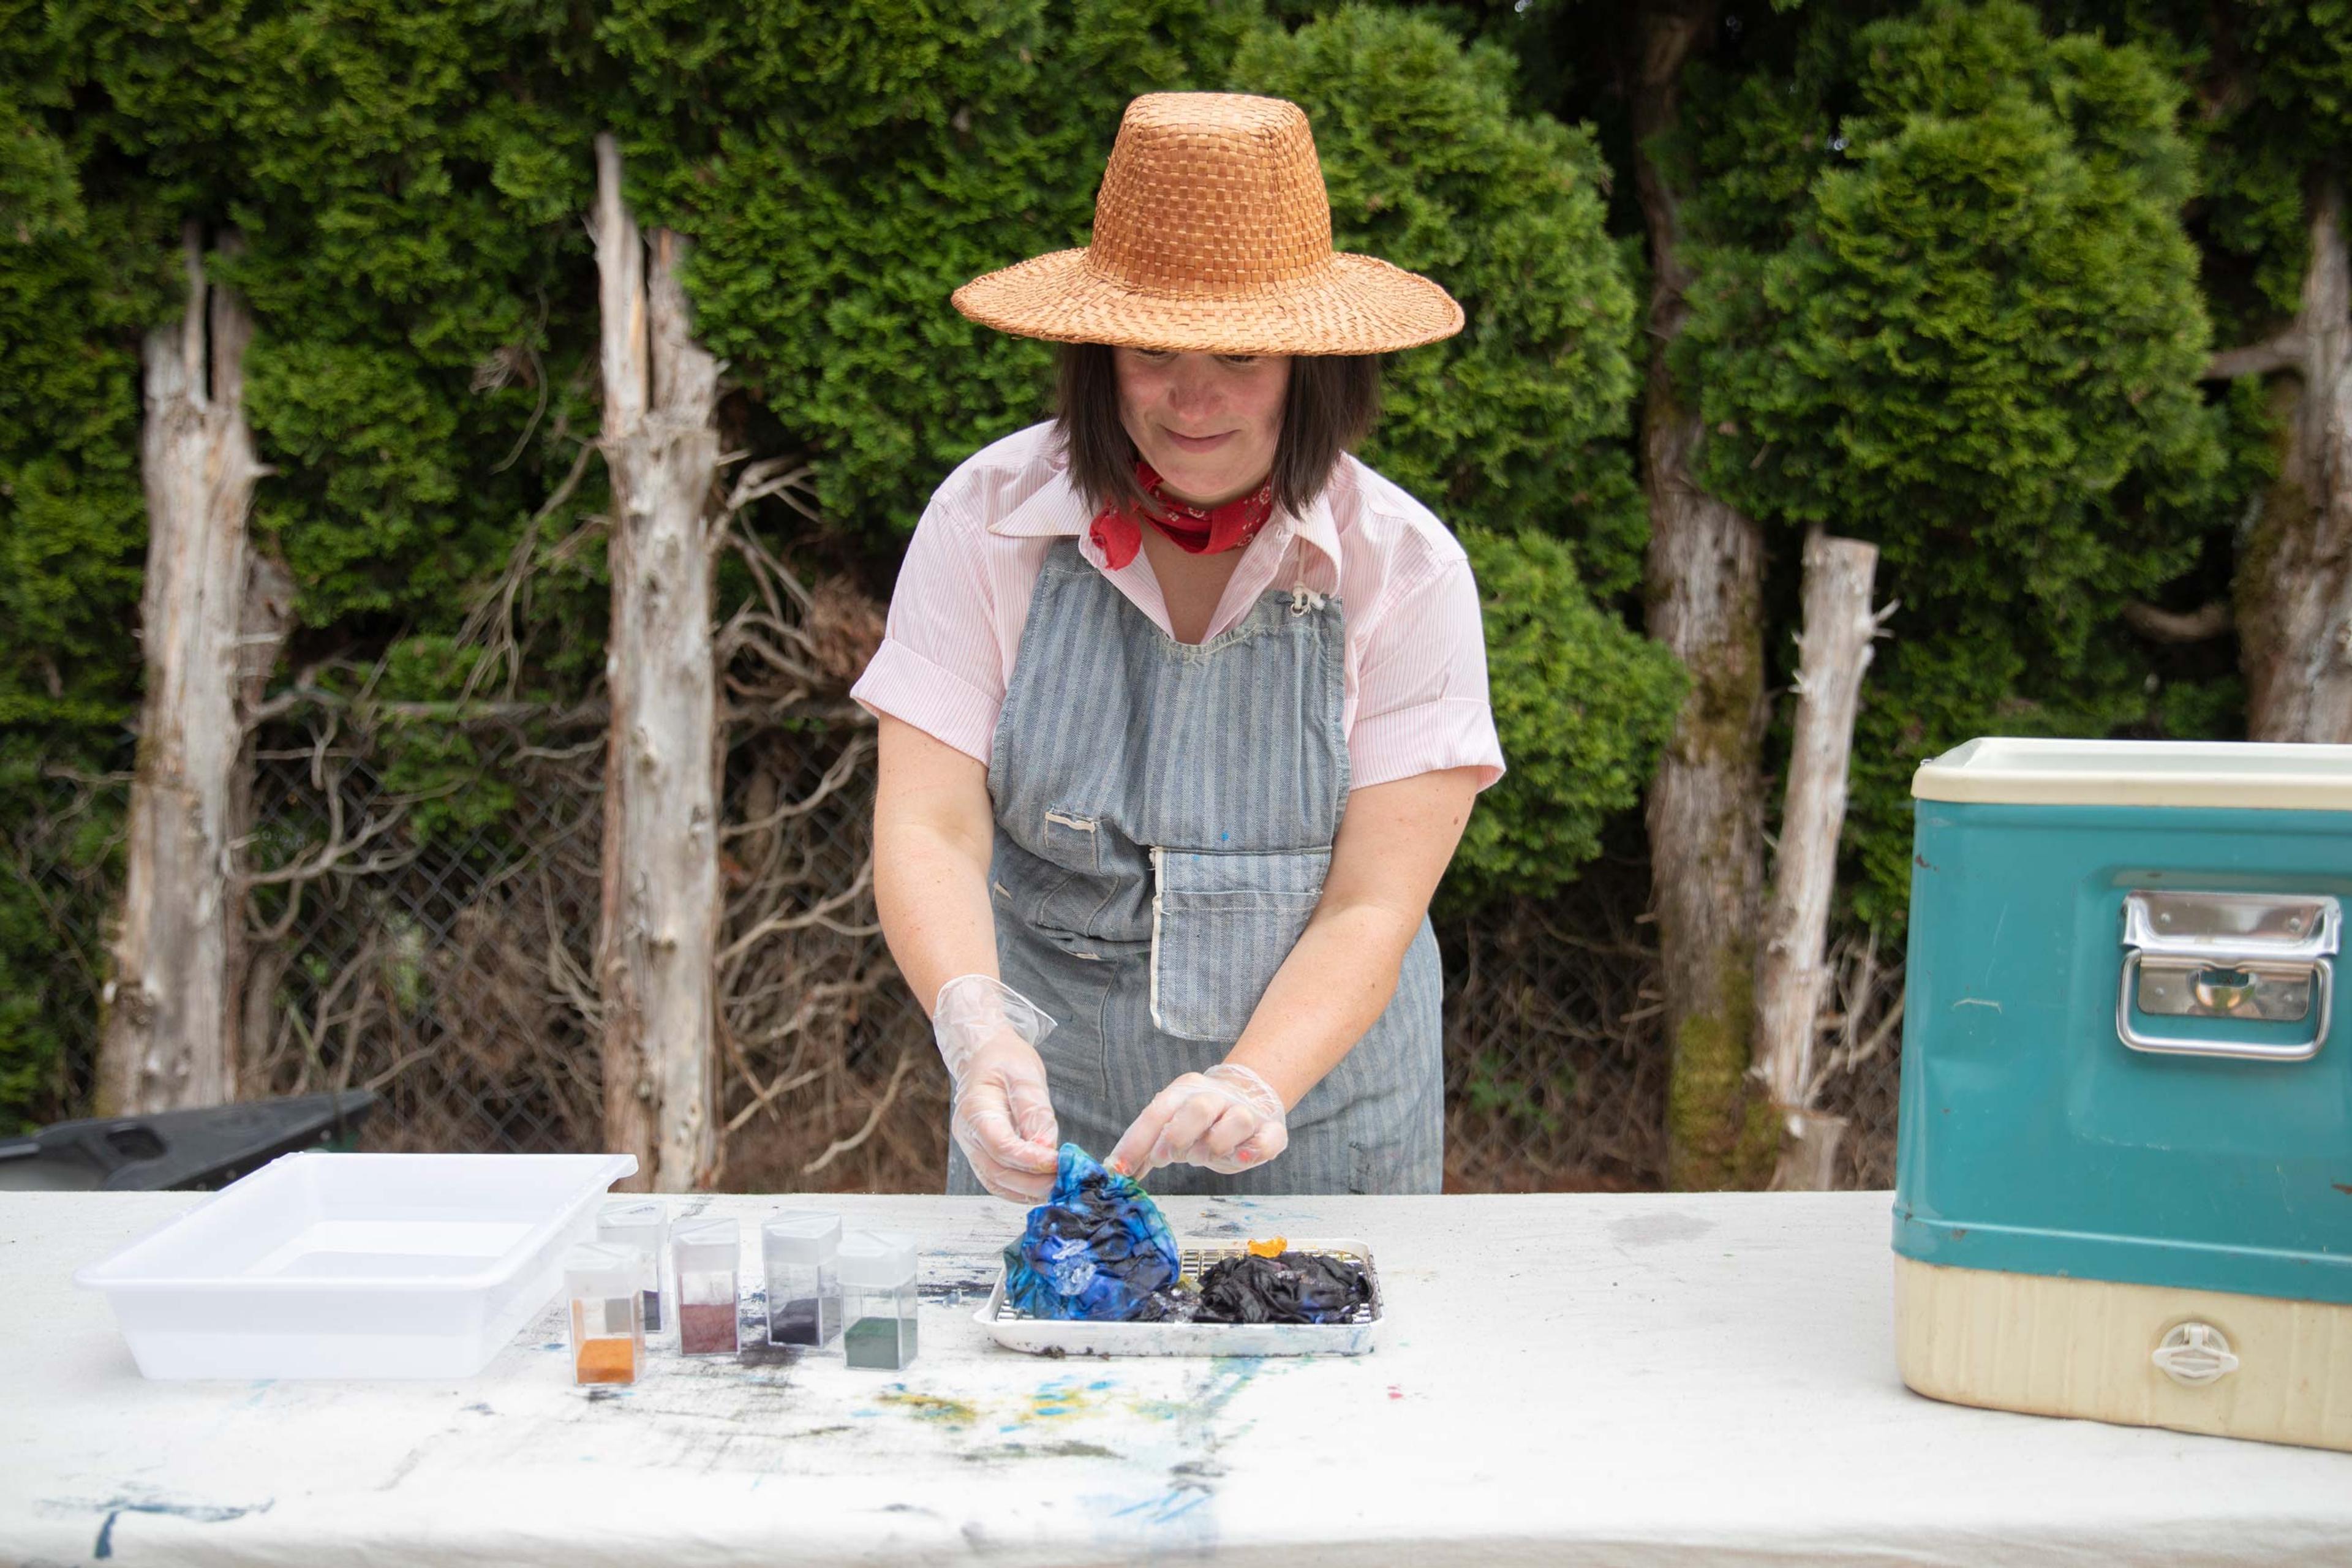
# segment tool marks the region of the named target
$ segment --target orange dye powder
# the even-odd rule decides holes
[[[631,1384],[636,1376],[635,1349],[631,1341],[620,1338],[599,1338],[583,1342],[577,1348],[575,1357],[575,1379],[578,1384]]]

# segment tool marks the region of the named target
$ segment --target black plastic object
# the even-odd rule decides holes
[[[1198,1322],[1324,1324],[1345,1321],[1371,1298],[1364,1269],[1352,1263],[1318,1254],[1286,1252],[1276,1258],[1251,1255],[1223,1259],[1209,1268],[1202,1279]]]
[[[225,1184],[282,1154],[351,1139],[378,1099],[373,1091],[361,1090],[251,1101],[213,1108],[57,1123],[24,1138],[0,1140],[0,1191],[122,1191],[204,1190]]]

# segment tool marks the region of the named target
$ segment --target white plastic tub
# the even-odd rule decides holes
[[[78,1284],[105,1292],[142,1373],[151,1378],[453,1378],[477,1373],[559,1290],[562,1253],[574,1241],[593,1239],[600,1200],[610,1184],[636,1171],[633,1155],[462,1155],[302,1152],[280,1157],[163,1228],[74,1276]]]

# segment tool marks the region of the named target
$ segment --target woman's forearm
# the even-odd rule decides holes
[[[1276,1090],[1286,1107],[1294,1106],[1341,1061],[1378,1019],[1393,994],[1404,953],[1417,930],[1423,910],[1413,909],[1408,921],[1397,910],[1366,904],[1335,909],[1327,905],[1319,909],[1271,984],[1228,1059],[1253,1068]]]
[[[942,984],[961,973],[998,973],[997,947],[987,885],[994,829],[981,764],[915,729],[886,716],[881,721],[879,780],[875,819],[875,892],[878,916],[890,952],[920,1005],[929,1013]]]

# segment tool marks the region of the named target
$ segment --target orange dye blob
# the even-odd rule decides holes
[[[1246,1245],[1247,1253],[1263,1258],[1277,1258],[1287,1250],[1286,1238],[1280,1237],[1275,1237],[1270,1238],[1247,1240]]]

